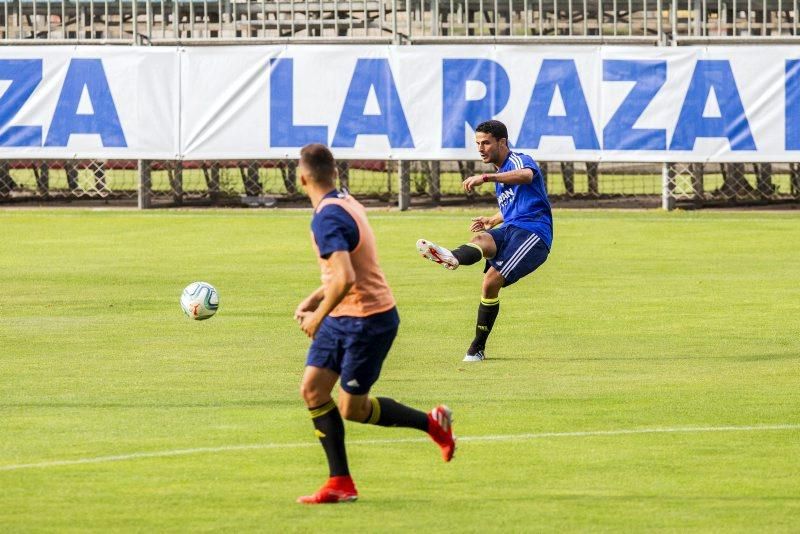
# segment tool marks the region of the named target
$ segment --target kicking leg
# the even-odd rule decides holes
[[[459,246],[451,251],[424,239],[417,240],[417,249],[421,255],[425,258],[440,264],[451,271],[462,265],[471,265],[479,262],[484,258],[493,258],[497,251],[497,248],[493,237],[489,233],[483,232],[474,237],[470,242]]]
[[[448,462],[452,459],[455,449],[455,439],[452,432],[452,411],[445,406],[438,406],[427,414],[386,397],[370,397],[366,394],[360,395],[351,394],[341,389],[339,396],[339,404],[342,415],[347,420],[387,427],[400,427],[413,428],[428,433],[433,440],[440,446],[444,460]]]
[[[505,282],[504,278],[494,267],[490,267],[484,276],[481,301],[478,308],[475,337],[472,342],[463,361],[481,361],[485,359],[485,345],[499,312],[499,292]]]
[[[301,384],[301,394],[309,410],[316,434],[325,451],[329,466],[329,480],[315,494],[298,498],[298,502],[309,504],[348,502],[357,500],[357,492],[349,473],[344,438],[345,434],[343,420],[330,393],[339,377],[337,373],[330,369],[319,367],[307,366]]]

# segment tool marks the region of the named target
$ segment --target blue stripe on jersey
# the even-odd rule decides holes
[[[498,204],[506,224],[515,226],[537,234],[547,245],[549,249],[552,245],[553,229],[551,207],[548,199],[542,174],[536,162],[528,155],[511,151],[497,173],[526,168],[530,168],[534,174],[531,184],[508,185],[496,182],[496,192]]]

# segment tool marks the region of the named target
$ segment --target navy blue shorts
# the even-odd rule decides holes
[[[343,390],[351,394],[359,395],[368,393],[372,385],[377,381],[384,361],[396,336],[399,325],[399,315],[396,308],[366,317],[325,317],[308,351],[306,365],[330,369],[340,375],[340,384]]]
[[[504,287],[512,284],[534,271],[545,262],[549,254],[549,248],[536,234],[512,225],[505,225],[488,231],[494,240],[497,248],[497,253],[493,258],[486,261],[485,271],[488,271],[489,267],[493,267],[505,278]]]

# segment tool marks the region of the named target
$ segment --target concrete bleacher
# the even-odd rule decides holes
[[[77,1],[0,0],[0,40],[133,40],[137,37],[150,41],[169,40],[321,38],[362,38],[391,39],[397,42],[477,37],[485,38],[524,37],[588,38],[592,37],[665,39],[706,37],[797,36],[797,0],[767,0],[754,5],[748,1],[648,0],[397,0],[146,0],[81,0]]]

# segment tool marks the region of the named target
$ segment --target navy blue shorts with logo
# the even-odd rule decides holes
[[[325,317],[308,351],[306,365],[330,369],[339,374],[342,389],[351,394],[359,395],[368,393],[372,385],[377,381],[384,361],[398,332],[399,316],[396,307],[387,311],[365,317]]]
[[[505,225],[488,231],[494,240],[497,248],[496,256],[486,261],[485,271],[488,271],[489,267],[493,267],[505,278],[504,287],[508,286],[534,271],[545,262],[549,254],[549,248],[536,234],[512,225]]]

